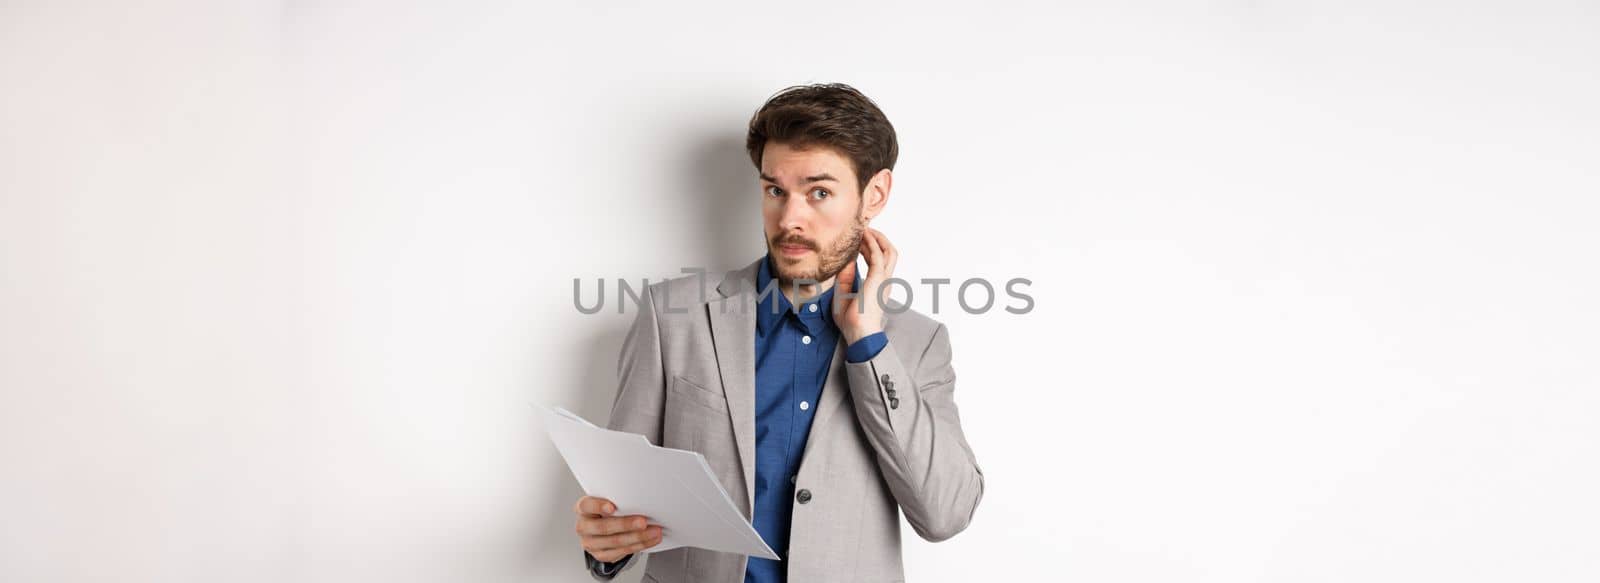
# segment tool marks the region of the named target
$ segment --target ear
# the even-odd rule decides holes
[[[881,169],[869,181],[862,193],[864,201],[863,208],[864,217],[869,220],[881,214],[889,199],[892,186],[892,171],[888,169]]]

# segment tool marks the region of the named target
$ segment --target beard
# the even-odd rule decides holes
[[[798,266],[786,266],[781,258],[774,262],[777,269],[777,277],[783,285],[798,280],[808,280],[819,283],[835,277],[857,257],[865,227],[865,219],[858,215],[851,228],[824,248],[816,242],[794,234],[775,237],[769,241],[769,251],[776,257],[775,249],[780,245],[803,245],[816,252],[818,260],[816,267],[808,269]]]

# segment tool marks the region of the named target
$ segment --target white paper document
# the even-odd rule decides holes
[[[616,515],[643,515],[653,524],[662,526],[662,543],[643,552],[650,553],[688,546],[778,560],[777,556],[766,544],[723,489],[700,453],[654,446],[644,436],[601,428],[564,409],[540,407],[545,417],[548,433],[586,494],[611,500],[617,507]]]

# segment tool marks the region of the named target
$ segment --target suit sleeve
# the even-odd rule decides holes
[[[647,287],[636,317],[624,340],[618,362],[618,389],[613,402],[608,424],[609,429],[644,435],[653,445],[661,445],[666,381],[659,324],[653,289]]]
[[[967,528],[983,493],[983,475],[963,434],[954,397],[955,375],[951,362],[951,349],[945,325],[939,324],[926,347],[908,347],[919,352],[909,362],[915,363],[908,369],[898,351],[907,348],[890,341],[866,362],[847,362],[846,366],[854,409],[868,439],[876,453],[878,466],[899,506],[918,535],[929,541],[943,541]]]
[[[613,401],[608,423],[610,429],[644,435],[653,445],[660,445],[665,395],[665,378],[659,322],[651,288],[646,287],[644,299],[639,303],[637,315],[624,340],[618,362],[618,389]],[[597,580],[610,580],[622,571],[639,562],[634,554],[611,563],[600,562],[585,551],[586,565],[591,575]]]

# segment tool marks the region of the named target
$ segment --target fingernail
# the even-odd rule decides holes
[[[609,513],[613,513],[616,511],[616,507],[612,504],[608,503],[605,508],[605,512],[609,514]]]

